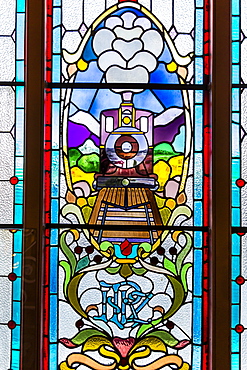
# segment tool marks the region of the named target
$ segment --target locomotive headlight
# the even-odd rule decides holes
[[[130,117],[126,116],[123,118],[123,123],[127,125],[131,122],[131,121]]]
[[[123,143],[122,146],[122,150],[124,153],[128,153],[132,151],[132,147],[133,148],[131,143],[128,141],[127,141]]]
[[[105,147],[107,156],[111,163],[118,167],[125,168],[132,168],[137,166],[144,161],[148,152],[148,144],[147,140],[145,136],[142,132],[135,128],[131,127],[126,128],[120,127],[111,133],[108,137],[106,141]]]

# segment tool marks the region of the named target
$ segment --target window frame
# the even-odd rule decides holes
[[[209,273],[210,305],[210,338],[209,369],[230,370],[230,321],[231,295],[230,291],[231,255],[231,186],[230,153],[231,93],[231,0],[211,0],[211,47],[212,63],[211,67],[210,100],[211,111],[209,112],[212,125],[212,141],[211,146],[212,152],[211,165],[212,169],[211,190],[211,220],[210,231],[211,269]],[[25,239],[24,244],[24,277],[23,290],[25,294],[25,300],[23,304],[22,355],[22,368],[26,370],[41,369],[41,358],[46,355],[41,349],[42,319],[42,288],[43,274],[42,270],[43,228],[43,136],[44,114],[43,104],[44,100],[44,64],[45,42],[44,36],[45,22],[45,0],[35,1],[27,0],[26,52],[26,126],[25,197],[24,228],[35,230],[31,249],[29,240]],[[25,277],[28,273],[27,264],[30,256],[34,259],[33,282],[29,283]]]

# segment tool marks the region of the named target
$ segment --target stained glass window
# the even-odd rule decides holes
[[[247,12],[246,5],[243,1],[232,1],[232,81],[233,85],[232,94],[232,224],[233,228],[232,241],[232,340],[232,369],[237,370],[244,368],[246,361],[246,347],[247,341],[246,330],[247,326],[246,317],[246,250],[246,177],[246,113],[245,109],[246,103],[246,68],[245,64],[246,46],[246,16]]]
[[[23,170],[24,148],[24,42],[25,20],[25,1],[20,0],[6,2],[1,2],[0,7],[0,59],[1,63],[0,74],[0,144],[1,148],[0,157],[0,247],[1,258],[0,267],[0,353],[0,364],[3,369],[20,369],[21,327],[21,307],[22,299],[21,294],[22,272],[22,247],[23,197]]]
[[[92,368],[103,369],[209,369],[245,369],[246,348],[245,333],[245,236],[245,123],[245,3],[240,0],[232,0],[233,47],[232,166],[232,210],[233,214],[232,273],[232,360],[230,365],[228,320],[221,313],[228,310],[227,244],[218,231],[229,216],[225,206],[222,219],[210,224],[210,218],[215,216],[210,209],[210,154],[213,165],[212,204],[230,187],[229,176],[224,176],[228,155],[214,168],[214,156],[220,157],[216,143],[211,156],[211,119],[214,133],[219,126],[224,137],[229,120],[223,113],[229,105],[226,99],[219,108],[219,97],[227,97],[228,86],[217,82],[227,79],[227,51],[229,38],[224,38],[230,23],[226,15],[230,0],[213,2],[211,10],[214,40],[210,56],[209,0],[131,0],[79,1],[55,0],[28,1],[27,12],[28,26],[25,30],[25,0],[12,0],[0,3],[0,95],[0,138],[1,142],[0,175],[0,369],[8,370]],[[43,5],[46,5],[45,76],[44,224],[42,218],[41,158],[43,149],[38,138],[43,130],[43,55],[42,50]],[[213,90],[209,86],[211,58],[218,66],[213,72]],[[213,318],[212,345],[210,351],[209,318]],[[214,181],[220,183],[217,172],[224,178],[223,187],[215,186]],[[214,280],[210,280],[210,264],[215,271]],[[211,225],[218,236],[211,241]],[[25,196],[23,201],[23,175],[25,171]],[[210,310],[209,286],[213,291]],[[45,228],[43,253],[41,236]],[[218,202],[213,210],[220,214]],[[24,172],[24,147],[27,154]],[[24,63],[28,68],[25,74],[26,86],[24,80]],[[27,136],[24,142],[24,118]],[[209,106],[214,110],[211,118]],[[29,234],[26,229],[35,227]],[[30,265],[24,263],[30,258]]]
[[[45,251],[43,369],[71,369],[75,363],[80,368],[124,369],[155,368],[208,369],[208,294],[209,158],[210,134],[208,114],[209,40],[209,22],[208,3],[201,1],[174,2],[165,10],[160,1],[79,1],[72,5],[67,1],[47,0],[47,8],[45,141],[45,206],[46,240]]]

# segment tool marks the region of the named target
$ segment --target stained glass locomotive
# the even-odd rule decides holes
[[[156,191],[158,187],[157,179],[157,175],[153,174],[153,126],[154,116],[152,112],[145,110],[136,109],[131,101],[132,92],[123,94],[125,101],[120,105],[119,109],[110,110],[106,110],[101,113],[100,163],[100,175],[96,177],[96,188],[99,189],[108,186],[112,187],[149,188]]]

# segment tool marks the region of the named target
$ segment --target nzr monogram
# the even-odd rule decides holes
[[[153,293],[143,293],[140,287],[137,283],[131,282],[123,282],[119,283],[111,284],[101,281],[100,283],[102,295],[102,314],[99,316],[93,318],[107,322],[112,322],[116,324],[120,329],[124,329],[125,325],[132,322],[132,328],[140,324],[146,324],[152,321],[151,319],[145,320],[141,319],[138,315],[140,312],[153,296]]]

